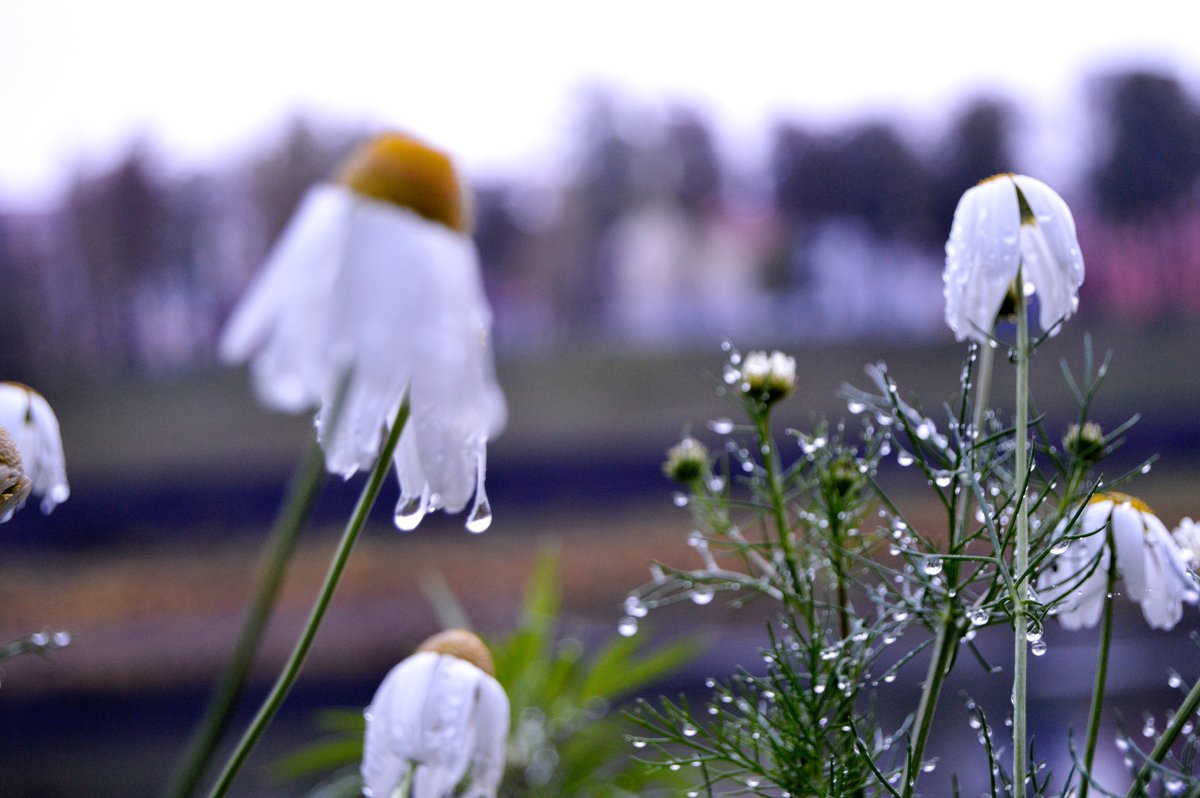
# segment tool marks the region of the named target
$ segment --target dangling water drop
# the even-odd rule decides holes
[[[638,623],[636,618],[627,616],[621,619],[617,628],[620,635],[624,637],[632,637],[638,630]]]
[[[897,464],[902,467],[907,467],[912,465],[914,461],[913,456],[904,450],[898,450],[896,458]]]
[[[402,496],[397,505],[394,516],[394,525],[402,531],[412,531],[419,525],[428,511],[429,497],[428,491],[424,490],[419,496]]]
[[[734,423],[728,418],[719,418],[709,422],[709,427],[715,434],[724,435],[731,433],[734,428]]]
[[[466,529],[475,535],[486,531],[490,526],[493,520],[492,511],[486,493],[484,482],[486,467],[484,454],[480,454],[477,464],[476,483],[474,504],[466,522]]]
[[[1070,540],[1066,539],[1062,539],[1054,543],[1050,550],[1050,554],[1057,556],[1066,553],[1070,545]]]
[[[923,561],[922,569],[925,574],[930,576],[934,576],[941,573],[943,569],[943,561],[938,557],[928,557]]]

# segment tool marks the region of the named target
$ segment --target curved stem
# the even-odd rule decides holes
[[[230,758],[210,794],[210,798],[217,798],[224,795],[253,747],[279,708],[299,674],[321,621],[327,609],[355,542],[365,523],[374,504],[388,470],[401,433],[409,417],[409,397],[406,391],[383,447],[339,543],[307,622],[290,657],[269,694]]]
[[[1110,559],[1107,575],[1106,596],[1102,623],[1098,664],[1095,677],[1088,722],[1084,763],[1086,776],[1081,785],[1079,798],[1087,798],[1091,782],[1091,777],[1106,684],[1107,669],[1111,645],[1114,597],[1114,588],[1117,576],[1117,562],[1111,525],[1106,528],[1106,544]]]
[[[166,794],[172,798],[185,798],[193,792],[202,777],[207,764],[228,725],[233,709],[241,695],[261,637],[275,605],[286,569],[323,482],[324,458],[320,445],[314,440],[294,473],[266,546],[257,581],[258,589],[229,662],[216,687],[190,742],[182,764],[176,772]]]
[[[1016,280],[1017,349],[1015,451],[1013,476],[1014,480],[1014,491],[1019,491],[1013,571],[1015,576],[1013,602],[1014,636],[1013,709],[1013,764],[1012,779],[1014,796],[1025,796],[1027,722],[1026,705],[1028,656],[1026,603],[1027,593],[1025,584],[1029,565],[1029,516],[1027,496],[1025,490],[1029,470],[1028,455],[1028,393],[1029,336],[1027,306],[1024,291],[1023,270],[1019,269]]]

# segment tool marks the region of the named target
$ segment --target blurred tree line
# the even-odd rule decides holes
[[[684,106],[653,114],[602,88],[581,93],[559,186],[492,180],[476,184],[475,232],[496,317],[499,347],[548,347],[583,338],[677,343],[737,333],[787,338],[878,333],[897,320],[868,311],[874,301],[928,291],[940,281],[941,253],[958,196],[984,176],[1022,169],[1015,151],[1022,122],[1018,106],[1004,98],[980,97],[963,104],[942,132],[914,142],[894,121],[873,118],[827,131],[793,120],[775,122],[767,161],[748,173],[730,167],[705,116]],[[309,185],[324,178],[365,131],[295,118],[274,143],[217,171],[185,175],[168,173],[146,142],[135,142],[111,168],[75,175],[58,208],[50,212],[0,211],[0,335],[0,374],[43,384],[62,379],[193,367],[211,360],[219,326]],[[1076,214],[1089,268],[1084,313],[1111,312],[1135,320],[1191,311],[1200,301],[1200,225],[1196,196],[1200,165],[1200,105],[1178,78],[1148,71],[1095,77],[1087,83],[1090,139],[1084,173],[1064,191]],[[849,295],[862,295],[865,311],[839,327],[832,323]],[[938,334],[937,308],[910,331]]]

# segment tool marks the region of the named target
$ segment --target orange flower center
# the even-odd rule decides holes
[[[456,657],[470,663],[489,675],[495,677],[495,666],[489,650],[480,638],[471,632],[461,629],[450,629],[434,635],[426,640],[417,648],[418,653],[427,651]]]
[[[1109,492],[1097,493],[1092,497],[1089,503],[1095,503],[1105,501],[1111,501],[1115,504],[1123,504],[1128,503],[1135,509],[1142,513],[1150,515],[1156,515],[1151,507],[1143,501],[1131,495],[1114,491]]]
[[[442,224],[457,232],[467,232],[468,227],[465,194],[453,164],[448,156],[409,136],[397,133],[384,133],[364,144],[347,159],[337,177],[338,182],[360,195],[406,208],[431,221]]]

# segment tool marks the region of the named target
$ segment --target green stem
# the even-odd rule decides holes
[[[946,600],[914,721],[915,734],[910,752],[904,787],[904,797],[909,798],[913,792],[942,687],[963,633],[957,609],[957,599],[947,595]],[[975,442],[983,436],[983,424],[987,411],[995,351],[987,344],[980,346],[980,358],[971,438],[967,442],[967,468],[974,470],[976,461]],[[947,551],[952,554],[957,553],[960,539],[964,538],[970,518],[970,500],[968,491],[961,491],[958,522],[950,527]],[[946,563],[947,584],[953,587],[957,584],[959,561],[950,557]],[[960,479],[961,484],[969,484],[969,475]]]
[[[1019,491],[1014,552],[1014,591],[1013,598],[1014,640],[1013,707],[1013,796],[1025,796],[1027,722],[1026,707],[1028,654],[1025,582],[1029,565],[1029,511],[1025,487],[1028,474],[1028,394],[1029,336],[1027,307],[1024,289],[1023,270],[1019,268],[1016,280],[1017,349],[1015,450],[1014,465],[1014,490]]]
[[[770,430],[770,409],[766,408],[756,413],[755,421],[767,476],[769,496],[780,545],[792,584],[792,590],[797,593],[801,590],[798,564],[794,548],[792,544],[790,526],[787,518],[781,474],[782,467]]]
[[[1148,758],[1139,771],[1136,778],[1126,794],[1126,798],[1136,798],[1144,794],[1143,787],[1149,780],[1154,766],[1161,763],[1184,727],[1189,723],[1192,715],[1200,705],[1200,681],[1197,680],[1174,715],[1168,727],[1157,741]]]
[[[228,665],[214,690],[204,714],[193,735],[181,765],[175,774],[167,793],[172,798],[184,798],[192,794],[203,775],[207,764],[228,725],[234,707],[244,688],[247,677],[265,627],[275,605],[283,578],[300,534],[315,502],[325,474],[323,451],[314,440],[294,473],[266,546],[257,581],[258,589]]]
[[[224,795],[253,747],[279,708],[299,674],[318,628],[331,600],[354,545],[371,511],[390,466],[400,435],[408,420],[410,407],[407,391],[403,398],[387,438],[339,543],[307,622],[290,657],[269,694],[227,763],[218,781],[210,793],[210,798],[218,798]]]
[[[1087,730],[1084,764],[1085,768],[1085,778],[1081,785],[1079,798],[1087,798],[1091,782],[1091,777],[1106,684],[1107,669],[1112,637],[1113,605],[1114,588],[1117,576],[1117,561],[1111,526],[1106,530],[1106,544],[1110,559],[1107,575],[1105,602],[1102,622],[1098,665],[1095,677]]]

